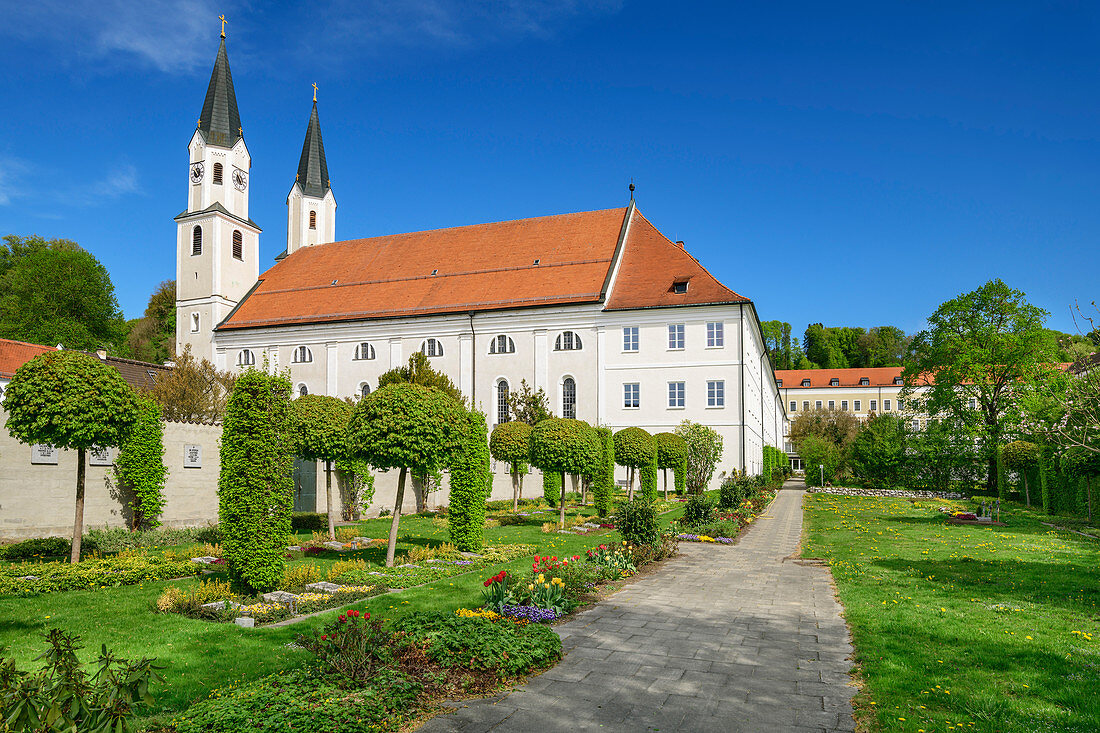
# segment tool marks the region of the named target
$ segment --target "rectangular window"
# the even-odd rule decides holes
[[[711,348],[724,347],[724,324],[721,322],[707,322],[707,347]]]
[[[623,327],[623,350],[626,351],[635,352],[639,350],[639,329],[636,327]]]
[[[815,408],[818,409],[822,409],[823,404],[821,400],[817,400],[816,402],[815,400]]]
[[[685,383],[681,381],[679,382],[668,382],[668,406],[671,408],[681,408],[685,406]]]
[[[970,410],[975,410],[977,406],[976,399],[974,398],[969,398],[968,402],[968,406]]]
[[[920,420],[918,419],[913,419],[912,422],[912,429],[915,430],[919,430],[920,428]]]
[[[670,324],[668,327],[668,348],[672,350],[684,349],[684,324]]]
[[[797,402],[795,401],[790,401],[790,411],[793,412],[797,411]]]
[[[834,410],[835,408],[835,401],[833,400],[829,400],[828,403],[828,409],[830,410]]]
[[[887,399],[883,401],[883,408],[884,412],[888,412],[891,411],[891,400]]]
[[[803,401],[802,405],[802,409],[807,412],[810,408],[810,404],[809,401]]]
[[[873,412],[877,410],[877,400],[871,399],[873,400],[870,400],[869,410]]]
[[[900,413],[900,411],[904,411],[904,400],[898,398],[897,403],[897,409]]]
[[[709,380],[707,383],[707,403],[708,407],[724,407],[724,380]]]
[[[856,412],[860,412],[861,410],[861,400],[855,400],[854,403],[854,411]]]
[[[842,400],[841,403],[841,410],[847,412],[848,410],[848,406],[849,404],[847,400]]]
[[[624,408],[638,408],[640,404],[640,388],[638,383],[627,383],[623,385],[624,389]]]

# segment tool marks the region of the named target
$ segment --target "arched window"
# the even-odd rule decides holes
[[[504,379],[500,379],[497,383],[497,423],[505,423],[510,420],[509,401],[509,383]]]
[[[193,227],[192,238],[192,256],[198,255],[202,254],[202,227],[197,225]]]
[[[365,382],[360,385],[360,397],[366,397],[370,394],[371,390],[370,385]]]
[[[422,343],[421,350],[422,353],[429,357],[438,357],[443,356],[444,353],[442,345],[440,341],[434,338],[429,338]]]
[[[356,346],[354,360],[374,360],[376,357],[376,352],[374,347],[368,342],[362,342]]]
[[[309,214],[309,229],[316,229],[316,225],[317,217],[315,210],[311,210]]]
[[[298,385],[298,396],[305,396],[309,394],[307,386],[303,383]]]
[[[239,352],[237,359],[237,365],[242,367],[247,366],[251,366],[255,364],[255,355],[250,349],[244,349]]]
[[[576,387],[575,380],[571,377],[566,377],[562,383],[562,418],[576,419]]]
[[[555,343],[555,351],[579,350],[583,347],[579,335],[571,331],[565,331],[557,336]]]
[[[243,260],[243,236],[240,230],[234,230],[232,236],[232,256],[238,260]]]
[[[300,346],[295,348],[292,360],[293,363],[309,363],[313,361],[313,356],[311,350],[306,346]]]
[[[213,184],[217,185],[221,185],[223,181],[223,167],[221,163],[214,163],[213,168]]]
[[[512,339],[506,335],[502,334],[495,337],[490,344],[489,354],[502,354],[515,352],[515,345]]]

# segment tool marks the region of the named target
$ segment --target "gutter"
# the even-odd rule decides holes
[[[741,413],[740,424],[741,429],[740,452],[741,471],[743,475],[746,469],[745,424],[745,395],[744,378],[745,374],[744,367],[744,338],[745,332],[743,318],[743,304],[739,303],[739,315],[740,379],[740,409]]]
[[[476,342],[476,333],[474,327],[474,312],[469,312],[468,315],[470,321],[471,343],[471,409],[476,408],[476,355],[477,351]]]

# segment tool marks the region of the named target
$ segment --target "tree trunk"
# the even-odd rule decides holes
[[[332,460],[326,460],[326,505],[329,540],[335,540],[335,533],[333,509],[332,496]]]
[[[1088,520],[1091,524],[1092,521],[1092,514],[1091,491],[1091,477],[1088,475],[1086,475],[1086,494],[1087,500]]]
[[[522,493],[524,477],[526,472],[526,467],[523,467],[519,473],[518,486],[518,498],[521,502],[522,498]]]
[[[405,487],[407,473],[408,469],[403,466],[400,471],[394,512],[392,517],[387,549],[386,560],[386,567],[393,567],[397,537]]]
[[[517,468],[517,464],[513,463],[511,467],[512,471],[513,499],[513,504],[512,511],[517,513],[520,490],[520,477]]]
[[[664,499],[667,503],[668,499],[668,472],[667,468],[662,470],[663,475],[664,495]]]
[[[1030,501],[1027,472],[1026,469],[1021,471],[1023,475],[1025,494],[1025,498],[1026,504],[1029,508],[1031,506]]]
[[[71,556],[70,561],[74,564],[80,562],[85,492],[85,448],[77,448],[77,481],[75,514],[73,536],[71,546]]]
[[[628,501],[632,501],[634,492],[634,474],[635,470],[632,466],[628,468]]]
[[[559,507],[559,529],[565,529],[565,496],[566,492],[565,479],[565,472],[561,472],[561,493]]]

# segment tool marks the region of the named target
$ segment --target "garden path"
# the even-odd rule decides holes
[[[443,714],[423,726],[420,733],[548,733],[580,731],[787,732],[854,731],[848,657],[852,651],[827,568],[795,562],[801,534],[803,490],[791,481],[733,548],[682,542],[680,555],[663,563],[660,569],[556,628],[567,654],[560,664],[502,696],[458,703],[455,714]]]

